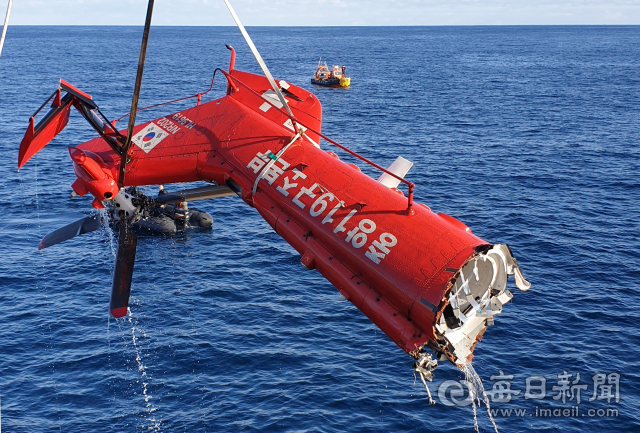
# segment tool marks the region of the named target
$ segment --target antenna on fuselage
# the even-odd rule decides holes
[[[295,117],[292,112],[278,85],[276,83],[274,79],[261,56],[241,22],[228,0],[224,0],[224,1],[243,36],[257,61],[266,77],[269,81],[280,102],[282,103],[291,117]]]

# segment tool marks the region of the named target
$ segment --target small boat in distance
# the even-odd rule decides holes
[[[350,87],[350,77],[345,76],[345,66],[334,65],[330,71],[325,61],[323,65],[319,60],[317,70],[314,76],[311,80],[312,85],[313,84],[329,87]]]

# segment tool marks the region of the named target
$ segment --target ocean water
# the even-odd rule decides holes
[[[116,321],[107,317],[113,258],[108,229],[38,252],[37,243],[46,233],[91,212],[90,198],[69,198],[74,173],[65,147],[93,138],[91,129],[76,113],[65,130],[18,174],[16,155],[29,118],[63,78],[92,95],[106,115],[115,119],[129,110],[141,38],[140,27],[10,27],[0,62],[0,240],[0,383],[2,428],[7,432],[161,431],[192,432],[475,431],[471,406],[450,406],[437,392],[465,375],[452,365],[441,363],[431,388],[438,403],[430,407],[420,380],[414,381],[410,359],[322,277],[301,267],[299,255],[274,233],[255,211],[232,197],[197,204],[214,216],[214,230],[170,237],[148,237],[140,239],[134,277],[130,317]],[[248,29],[274,75],[314,91],[324,105],[323,132],[384,166],[400,155],[416,163],[407,178],[416,184],[416,200],[461,220],[487,241],[509,244],[533,287],[528,293],[518,292],[475,350],[474,366],[487,390],[520,390],[511,401],[491,402],[500,432],[542,431],[557,432],[638,431],[640,423],[639,325],[640,195],[640,27],[413,27],[409,28],[252,28]],[[259,71],[236,28],[152,28],[151,34],[141,97],[142,107],[206,90],[215,67],[228,68],[227,42],[238,50],[237,69]],[[330,63],[345,64],[353,82],[351,90],[315,88],[308,83],[320,55]],[[539,409],[565,410],[577,406],[576,393],[562,401],[562,389],[585,384],[577,414],[541,416]],[[190,102],[139,113],[139,122],[177,111]],[[531,384],[545,383],[545,397],[538,400],[524,398],[528,376]],[[478,409],[479,430],[493,431],[484,406]],[[221,96],[225,85],[219,80],[209,96]],[[607,382],[595,386],[603,373]]]

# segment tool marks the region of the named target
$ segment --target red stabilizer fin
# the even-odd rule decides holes
[[[71,186],[73,190],[78,196],[82,197],[87,194],[88,191],[85,186],[83,182],[82,182],[78,179],[76,179]]]
[[[33,155],[26,156],[27,153],[35,135],[35,121],[34,117],[30,117],[29,125],[21,142],[19,153],[18,169],[22,168],[22,167]]]
[[[57,91],[56,96],[51,106],[51,108],[54,108],[59,107],[62,105],[61,98],[61,91],[60,87]]]
[[[92,206],[96,209],[104,209],[105,207],[101,201],[97,198],[95,198],[92,202]]]
[[[37,133],[34,124],[35,120],[32,116],[29,122],[29,126],[21,143],[19,152],[18,165],[19,169],[23,167],[31,158],[43,148],[59,133],[64,129],[68,122],[71,104],[68,104],[64,106],[56,108],[57,112],[53,115],[44,119],[45,124],[39,123]]]
[[[81,90],[62,79],[60,79],[60,88],[64,91],[68,92],[77,96],[81,96],[90,100],[92,100],[92,96],[89,94]]]

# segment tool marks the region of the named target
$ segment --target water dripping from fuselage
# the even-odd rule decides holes
[[[490,402],[483,385],[482,380],[474,368],[471,362],[468,362],[462,369],[469,392],[469,398],[471,402],[474,418],[474,427],[477,432],[480,432],[479,428],[477,414],[477,410],[481,405],[483,401],[487,409],[487,413],[496,433],[499,433],[498,428],[492,415],[490,407]]]

